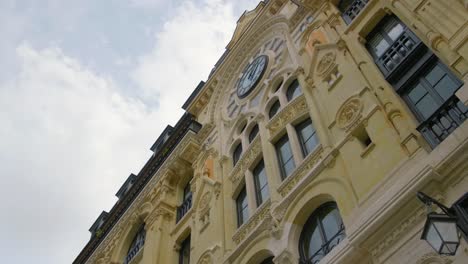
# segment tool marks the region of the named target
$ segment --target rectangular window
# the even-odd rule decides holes
[[[295,168],[295,162],[293,156],[292,150],[287,135],[284,135],[275,145],[278,158],[279,165],[281,172],[282,177],[283,179],[287,177]]]
[[[181,247],[179,253],[179,264],[190,264],[190,247],[191,239],[190,235],[181,243]]]
[[[254,168],[253,172],[255,189],[256,194],[257,206],[260,206],[263,202],[269,198],[269,193],[267,176],[265,170],[264,162],[265,161],[261,160],[258,165]]]
[[[237,214],[238,223],[238,227],[239,227],[244,223],[246,222],[249,216],[248,208],[248,204],[246,192],[246,188],[244,187],[239,194],[236,200]]]
[[[307,119],[299,124],[295,127],[297,132],[298,136],[301,146],[302,152],[304,156],[305,157],[315,149],[318,144],[318,139],[317,137],[315,128],[313,127],[311,119]]]

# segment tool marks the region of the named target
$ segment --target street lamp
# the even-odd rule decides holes
[[[462,232],[465,236],[468,229],[467,223],[468,223],[467,213],[462,211],[466,208],[460,208],[460,204],[466,204],[468,197],[467,193],[450,208],[449,208],[427,195],[418,191],[417,196],[421,202],[425,204],[428,210],[427,218],[422,233],[421,239],[426,240],[431,246],[431,247],[441,255],[455,255],[459,245],[460,245],[460,238]],[[440,208],[443,213],[436,213],[432,211],[432,205],[435,205]]]

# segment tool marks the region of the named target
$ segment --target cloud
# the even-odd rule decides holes
[[[32,48],[26,43],[16,49],[22,69],[16,78],[0,85],[0,98],[2,127],[0,131],[0,150],[1,173],[4,177],[0,194],[7,217],[1,217],[0,226],[2,237],[0,241],[4,263],[70,263],[72,255],[77,255],[88,239],[87,229],[102,209],[109,209],[115,201],[113,195],[131,172],[137,172],[150,155],[149,148],[165,124],[158,122],[159,114],[138,101],[120,96],[115,83],[107,76],[99,76],[82,66],[78,60],[65,56],[59,48],[50,48],[39,51]],[[26,255],[20,252],[28,250]]]

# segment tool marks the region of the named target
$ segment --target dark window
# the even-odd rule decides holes
[[[407,66],[415,61],[421,55],[417,52],[421,52],[423,47],[422,43],[416,35],[410,30],[395,16],[386,16],[367,37],[367,47],[377,65],[386,78],[390,78],[394,76],[398,77],[399,73],[404,70],[403,66]]]
[[[277,84],[274,90],[274,92],[278,91],[281,86],[282,86],[283,82],[283,81],[282,79],[278,85]]]
[[[278,100],[274,102],[270,108],[269,113],[269,117],[270,119],[277,114],[281,106],[280,107],[280,103]]]
[[[468,108],[453,94],[463,84],[457,77],[453,75],[447,67],[395,16],[389,16],[384,18],[368,36],[367,48],[387,80],[406,102],[409,107],[421,123],[417,128],[432,147],[436,146],[468,118]]]
[[[402,89],[402,96],[421,124],[417,128],[423,135],[431,146],[435,147],[468,118],[468,107],[458,100],[454,93],[461,87],[462,82],[453,75],[437,58],[436,60],[418,74],[412,77],[412,82],[404,89]]]
[[[183,200],[180,206],[177,208],[176,223],[180,221],[191,208],[192,204],[192,195],[190,183],[187,183],[184,188],[183,193]]]
[[[249,141],[250,143],[254,140],[258,133],[259,132],[259,128],[257,124],[255,125],[254,125],[250,131],[249,136]]]
[[[290,101],[298,96],[302,93],[300,86],[297,80],[294,80],[289,86],[286,93],[288,101]]]
[[[244,223],[246,222],[249,216],[248,208],[248,204],[246,192],[246,188],[244,187],[239,194],[236,200],[237,213],[238,227],[239,227]]]
[[[340,215],[335,202],[330,202],[323,205],[313,212],[305,224],[301,233],[299,246],[300,256],[300,264],[308,264],[317,263],[337,245],[345,238],[345,229]]]
[[[191,237],[189,236],[181,243],[181,247],[179,253],[179,264],[189,264],[190,262],[190,257]]]
[[[275,144],[277,155],[282,177],[283,179],[287,177],[295,168],[295,164],[291,147],[287,135],[285,135]]]
[[[342,12],[342,16],[346,24],[350,24],[354,19],[362,10],[366,5],[368,1],[369,0],[341,0],[338,5],[338,9]]]
[[[140,251],[143,248],[145,240],[146,232],[144,225],[141,225],[141,226],[137,232],[130,246],[126,257],[124,261],[124,264],[126,264],[130,262]]]
[[[239,160],[242,154],[242,143],[239,143],[236,147],[233,153],[233,166],[235,166]]]
[[[256,194],[257,206],[260,206],[263,202],[269,198],[269,193],[267,176],[265,170],[264,162],[265,161],[261,160],[258,165],[254,168],[253,172],[255,189]]]
[[[259,264],[274,264],[273,259],[275,257],[269,257],[265,259]]]
[[[299,138],[303,155],[306,156],[313,151],[318,144],[319,142],[317,137],[315,128],[313,127],[311,119],[307,119],[296,126],[296,130]]]

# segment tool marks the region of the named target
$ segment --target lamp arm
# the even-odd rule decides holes
[[[424,193],[419,191],[418,190],[417,195],[418,199],[427,206],[431,206],[433,204],[437,205],[446,215],[451,216],[456,216],[452,209],[447,207],[441,203]]]

